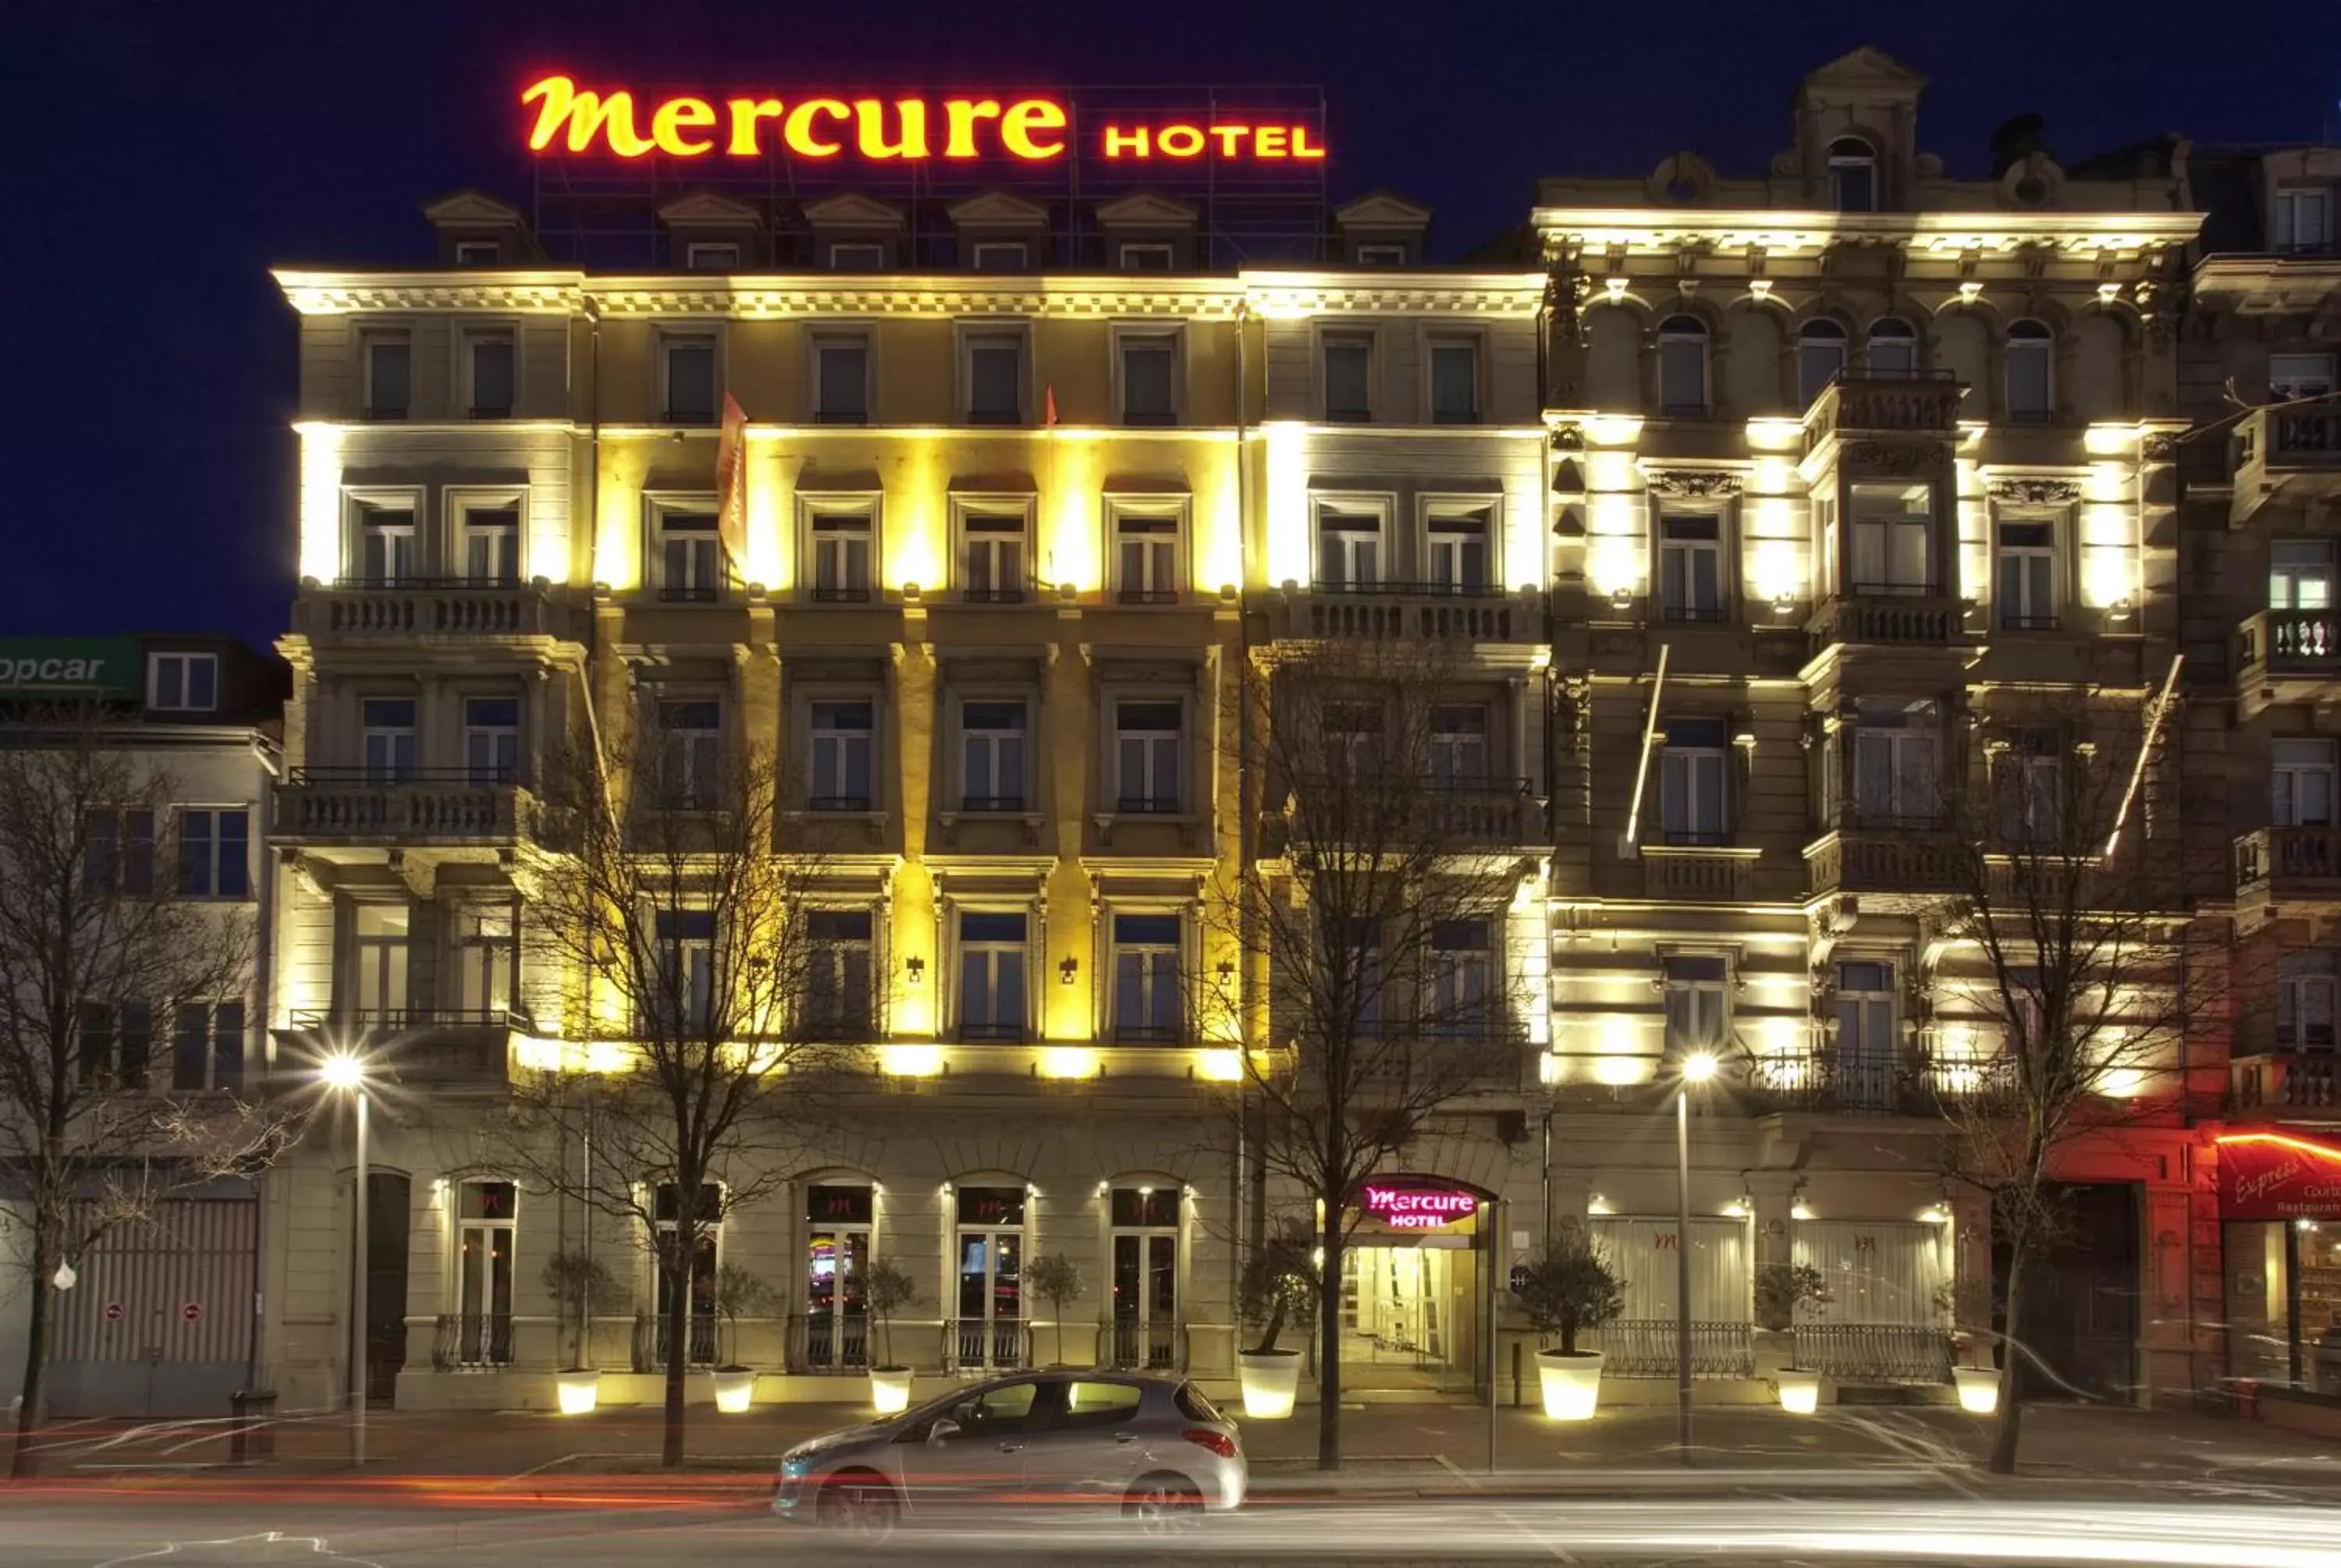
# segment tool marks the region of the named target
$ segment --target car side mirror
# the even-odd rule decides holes
[[[948,1417],[942,1417],[934,1421],[928,1432],[926,1442],[931,1446],[938,1445],[961,1429],[959,1423]]]

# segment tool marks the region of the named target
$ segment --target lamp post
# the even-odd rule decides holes
[[[320,1080],[328,1087],[352,1096],[355,1105],[354,1236],[353,1258],[349,1393],[352,1419],[351,1452],[353,1466],[363,1466],[366,1458],[366,1369],[369,1305],[368,1207],[368,1127],[369,1102],[363,1063],[354,1056],[342,1052],[325,1059],[319,1067]]]
[[[1691,1464],[1692,1419],[1690,1222],[1688,1099],[1691,1086],[1708,1081],[1717,1072],[1717,1059],[1708,1052],[1694,1052],[1682,1060],[1677,1099],[1679,1226],[1678,1236],[1677,1381],[1679,1413],[1679,1452],[1682,1464]]]

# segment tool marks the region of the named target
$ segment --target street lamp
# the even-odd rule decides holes
[[[1688,1130],[1688,1097],[1692,1086],[1711,1080],[1718,1069],[1718,1059],[1708,1052],[1691,1052],[1682,1060],[1676,1100],[1678,1140],[1678,1183],[1679,1201],[1677,1344],[1678,1358],[1679,1447],[1681,1464],[1691,1464],[1692,1392],[1690,1295],[1691,1292],[1689,1168]]]
[[[366,1371],[369,1268],[368,1245],[368,1099],[364,1063],[357,1056],[344,1052],[326,1057],[318,1067],[319,1080],[328,1088],[352,1096],[355,1109],[354,1244],[351,1284],[351,1328],[349,1391],[352,1417],[352,1463],[361,1467],[366,1459]]]

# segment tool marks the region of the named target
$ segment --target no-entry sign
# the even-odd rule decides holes
[[[113,1322],[119,1322],[125,1317],[125,1309],[123,1304],[118,1301],[108,1301],[104,1305],[103,1313],[106,1321]]]
[[[203,1315],[203,1308],[201,1303],[190,1301],[183,1305],[180,1313],[183,1319],[190,1323],[199,1321]]]

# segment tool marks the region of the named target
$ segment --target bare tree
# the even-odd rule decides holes
[[[666,1281],[656,1338],[665,1378],[663,1464],[684,1459],[686,1374],[694,1359],[712,1359],[716,1277],[702,1245],[724,1213],[779,1191],[818,1121],[817,1107],[875,1029],[867,959],[826,941],[820,918],[821,860],[792,829],[773,759],[752,747],[721,759],[712,748],[654,729],[606,752],[593,749],[553,769],[546,822],[555,849],[525,888],[530,929],[563,984],[558,1058],[515,1085],[511,1106],[521,1133],[503,1154],[533,1180],[646,1237]],[[694,1357],[694,1335],[704,1335],[709,1355]]]
[[[2015,1470],[2021,1424],[2027,1269],[2053,1256],[2069,1235],[2069,1207],[2058,1178],[2077,1145],[2087,1139],[2118,1141],[2124,1129],[2170,1118],[2180,1096],[2188,1036],[2210,1018],[2223,968],[2212,961],[2217,937],[2187,912],[2188,862],[2175,810],[2148,812],[2159,698],[2143,703],[2077,700],[2010,714],[1945,792],[1955,894],[1934,937],[1943,949],[1936,990],[1981,1034],[1997,1034],[2001,1048],[1939,1049],[1928,1072],[1950,1132],[1943,1146],[1946,1177],[1983,1195],[2007,1256],[1997,1414],[1988,1464],[1998,1474]],[[1972,1323],[1978,1304],[1960,1304]]]
[[[1487,737],[1440,729],[1439,717],[1468,706],[1470,678],[1432,648],[1371,643],[1319,647],[1263,661],[1247,679],[1243,771],[1260,822],[1258,849],[1208,902],[1206,918],[1220,943],[1245,955],[1240,968],[1204,977],[1200,990],[1227,1034],[1268,1047],[1241,1051],[1245,1072],[1228,1097],[1262,1172],[1293,1186],[1317,1205],[1320,1467],[1340,1469],[1342,1260],[1368,1178],[1394,1169],[1439,1115],[1472,1090],[1517,1087],[1522,1060],[1516,981],[1508,957],[1506,915],[1532,862],[1523,864],[1515,847],[1541,834],[1525,783],[1489,775]]]
[[[274,1157],[298,1130],[292,1114],[251,1104],[241,1095],[241,1070],[206,1075],[210,1029],[193,1065],[152,1060],[156,1027],[187,1006],[248,1007],[255,923],[244,907],[200,904],[177,898],[176,780],[134,756],[137,735],[95,709],[19,716],[0,743],[0,1164],[23,1219],[15,1248],[29,1291],[29,1329],[12,1474],[30,1474],[54,1335],[57,1279],[110,1231],[157,1221],[172,1197],[222,1175],[248,1176]]]

